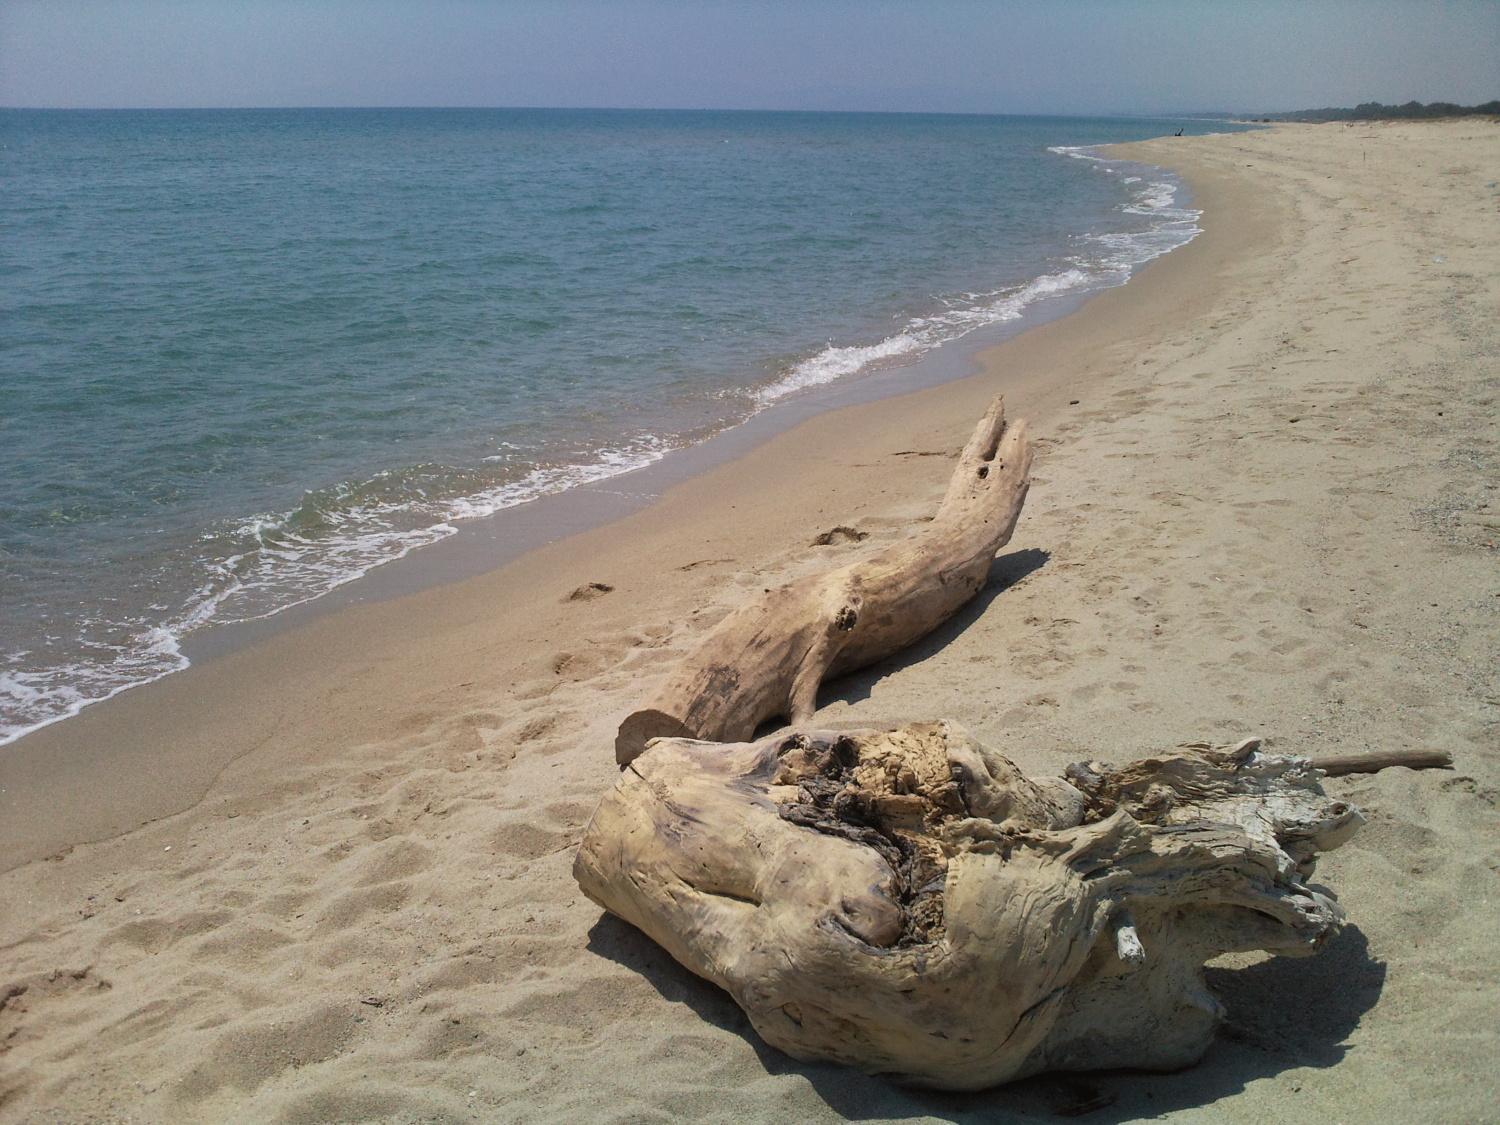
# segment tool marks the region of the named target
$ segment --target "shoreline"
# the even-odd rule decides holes
[[[111,661],[95,666],[75,653],[47,669],[18,663],[16,697],[34,690],[39,707],[62,709],[0,726],[0,752],[30,735],[200,662],[352,604],[395,597],[490,571],[547,542],[611,521],[649,504],[675,483],[729,461],[816,413],[925,389],[976,373],[979,353],[1024,331],[1069,314],[1098,293],[1126,284],[1148,265],[1201,234],[1186,184],[1161,166],[1087,154],[1100,146],[1051,146],[1052,159],[1098,162],[1108,175],[1138,186],[1111,214],[1152,216],[1149,230],[1123,234],[1075,231],[1070,238],[1085,256],[1051,257],[1032,266],[1043,271],[993,292],[966,312],[991,318],[977,326],[931,328],[926,317],[908,318],[892,334],[872,343],[828,347],[795,363],[773,383],[744,392],[758,404],[747,417],[736,411],[703,426],[703,434],[679,445],[666,426],[666,448],[635,459],[633,467],[609,467],[608,460],[635,440],[627,433],[562,468],[561,479],[510,495],[512,485],[476,493],[449,497],[421,523],[383,541],[378,554],[346,559],[336,575],[321,574],[315,587],[283,587],[278,606],[246,605],[220,619],[221,604],[234,604],[239,578],[223,589],[212,579],[172,614],[145,627]],[[810,370],[836,352],[880,353],[893,342],[914,354],[890,364],[868,359],[869,369],[831,378]],[[338,535],[332,543],[312,544],[308,552],[340,552]],[[276,582],[251,576],[249,589],[275,588]],[[85,691],[107,689],[103,694],[79,699],[79,684]],[[1123,239],[1130,250],[1120,253],[1110,238]],[[1096,243],[1111,248],[1099,258]]]
[[[1466,123],[1299,127],[1129,145],[1128,154],[1173,167],[1192,185],[1206,233],[1078,310],[984,352],[979,374],[932,389],[816,415],[618,521],[549,544],[494,572],[323,616],[41,730],[29,773],[0,761],[0,846],[45,856],[1,874],[5,1062],[0,1116],[214,1120],[777,1119],[1045,1120],[1095,1104],[1102,1119],[1329,1120],[1361,1113],[1481,1120],[1497,1100],[1493,891],[1500,835],[1500,592],[1495,583],[1500,438],[1495,423],[1500,287],[1500,127]],[[1353,840],[1318,863],[1347,915],[1344,931],[1310,959],[1231,955],[1207,970],[1230,1019],[1203,1061],[1179,1073],[1045,1076],[975,1095],[935,1095],[837,1067],[801,1064],[765,1047],[730,1000],[583,897],[569,873],[581,829],[616,772],[614,724],[716,618],[750,592],[896,541],[933,510],[972,422],[1001,387],[1011,418],[1027,418],[1038,453],[1025,512],[986,589],[945,626],[887,662],[825,686],[815,722],[829,728],[945,717],[1038,776],[1090,758],[1122,761],[1190,741],[1264,737],[1272,752],[1319,758],[1378,749],[1448,749],[1453,772],[1390,770],[1323,783],[1370,818]],[[156,817],[133,832],[125,808]]]
[[[37,827],[23,816],[49,774],[79,777],[89,772],[88,745],[118,742],[111,716],[97,720],[101,729],[70,737],[69,727],[103,709],[117,709],[145,694],[120,722],[134,728],[150,724],[152,707],[180,709],[189,693],[176,694],[158,705],[149,695],[184,676],[203,675],[217,663],[246,649],[257,649],[356,608],[397,600],[497,574],[531,554],[562,541],[624,522],[695,478],[725,470],[822,415],[927,394],[995,375],[1006,359],[998,354],[1012,342],[1062,321],[1087,314],[1095,301],[1131,287],[1206,237],[1202,229],[1187,242],[1133,267],[1125,282],[1085,292],[1059,294],[1021,321],[994,323],[925,353],[918,361],[814,387],[644,467],[549,494],[460,525],[458,533],[377,567],[324,594],[261,618],[209,625],[178,640],[188,666],[130,687],[39,727],[0,747],[0,855],[25,858],[0,860],[0,872],[46,854],[46,849],[104,840],[143,823],[186,810],[201,799],[209,779],[246,750],[183,761],[169,772],[150,763],[147,754],[131,747],[131,758],[153,776],[138,805],[122,809],[120,792],[110,792],[107,809],[75,809],[62,818],[74,827],[45,836],[46,845],[25,846]],[[1180,184],[1175,205],[1202,212],[1194,186],[1172,169],[1124,154],[1108,156],[1172,175]],[[1043,392],[1047,374],[1029,376],[1028,391]],[[191,779],[183,790],[166,780],[185,774]],[[1089,146],[1093,149],[1129,150],[1130,145]],[[6,827],[21,824],[13,839]]]
[[[650,463],[615,475],[573,485],[470,520],[458,521],[455,534],[363,571],[359,577],[322,594],[263,617],[213,624],[181,639],[186,655],[211,658],[349,606],[391,599],[482,576],[552,542],[616,522],[656,502],[672,487],[737,460],[816,415],[934,389],[982,374],[985,354],[1022,334],[1080,312],[1092,299],[1137,279],[1143,271],[1202,235],[1199,229],[1184,243],[1131,266],[1126,281],[1042,296],[1016,320],[992,322],[932,347],[911,362],[882,367],[805,387],[787,397],[772,400],[755,413],[686,446],[674,447]],[[1189,185],[1178,179],[1172,207],[1194,210]],[[1118,158],[1140,170],[1177,176],[1167,167]],[[1077,146],[1096,150],[1109,145]]]

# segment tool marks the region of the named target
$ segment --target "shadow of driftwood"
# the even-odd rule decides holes
[[[670,1002],[684,1004],[707,1023],[745,1039],[770,1074],[795,1074],[805,1079],[832,1110],[848,1118],[930,1117],[953,1122],[1021,1122],[1076,1118],[1110,1125],[1170,1111],[1207,1106],[1255,1081],[1292,1068],[1328,1068],[1343,1058],[1345,1040],[1380,997],[1386,967],[1369,956],[1366,938],[1350,925],[1319,954],[1307,959],[1274,958],[1243,969],[1209,969],[1208,982],[1228,1008],[1228,1020],[1205,1058],[1195,1066],[1172,1074],[1118,1071],[1073,1075],[1046,1075],[976,1094],[951,1094],[918,1089],[835,1065],[802,1063],[764,1044],[728,994],[688,972],[640,932],[611,915],[603,915],[590,931],[588,949],[640,973]]]
[[[874,684],[898,669],[922,662],[937,654],[980,618],[996,597],[1046,565],[1051,557],[1046,550],[1027,548],[998,556],[993,562],[984,585],[976,596],[943,624],[910,646],[877,663],[824,685],[819,698],[820,706],[836,701],[852,703],[868,698]]]

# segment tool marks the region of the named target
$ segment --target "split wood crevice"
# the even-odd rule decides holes
[[[580,846],[573,873],[589,898],[644,931],[688,969],[728,990],[766,1041],[801,1059],[835,1061],[948,1089],[977,1089],[1047,1070],[1182,1067],[1202,1056],[1221,1015],[1201,973],[1205,961],[1229,951],[1312,952],[1339,928],[1340,914],[1327,892],[1308,884],[1316,854],[1342,843],[1362,823],[1358,811],[1322,792],[1319,769],[1304,759],[1264,755],[1253,740],[1225,749],[1196,744],[1117,768],[1080,762],[1060,778],[1034,779],[948,722],[839,733],[807,729],[822,679],[878,661],[931,631],[980,590],[997,550],[1009,540],[1026,495],[1031,455],[1021,423],[1008,427],[997,399],[963,451],[937,516],[911,539],[837,569],[787,584],[730,613],[620,728],[615,750],[623,774],[595,812]],[[1330,762],[1328,773],[1447,763],[1396,753]],[[761,722],[780,716],[792,728],[750,742]]]

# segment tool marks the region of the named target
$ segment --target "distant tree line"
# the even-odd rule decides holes
[[[1352,108],[1333,107],[1278,113],[1257,115],[1255,120],[1313,122],[1384,119],[1426,119],[1481,115],[1500,116],[1500,100],[1493,100],[1474,106],[1463,106],[1446,102],[1423,103],[1411,101],[1401,105],[1388,105],[1376,102],[1366,102]]]

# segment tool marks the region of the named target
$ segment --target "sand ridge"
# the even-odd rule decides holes
[[[1127,152],[1183,170],[1205,210],[1206,235],[1078,313],[996,349],[973,380],[814,419],[725,470],[687,483],[646,513],[548,548],[493,576],[335,617],[73,721],[100,749],[95,773],[60,775],[38,818],[68,841],[69,784],[111,788],[109,746],[233,747],[146,826],[90,844],[85,833],[0,878],[0,1120],[284,1120],[1044,1119],[1097,1106],[1089,1119],[1335,1120],[1375,1112],[1447,1122],[1494,1115],[1497,803],[1497,377],[1500,373],[1500,127],[1464,120],[1442,125],[1324,126],[1151,142]],[[1329,781],[1371,817],[1362,834],[1319,866],[1352,922],[1335,946],[1311,961],[1240,961],[1212,973],[1232,1020],[1203,1065],[1182,1074],[1047,1077],[979,1096],[932,1096],[838,1069],[798,1064],[759,1043],[732,1002],[582,898],[568,871],[591,806],[613,777],[612,727],[647,682],[746,591],[886,544],[932,510],[971,421],[998,387],[1039,438],[1037,478],[1017,533],[976,604],[911,652],[825,690],[820,725],[952,717],[1033,772],[1086,756],[1121,759],[1180,741],[1262,735],[1275,750],[1313,755],[1412,745],[1451,749],[1458,769]]]

